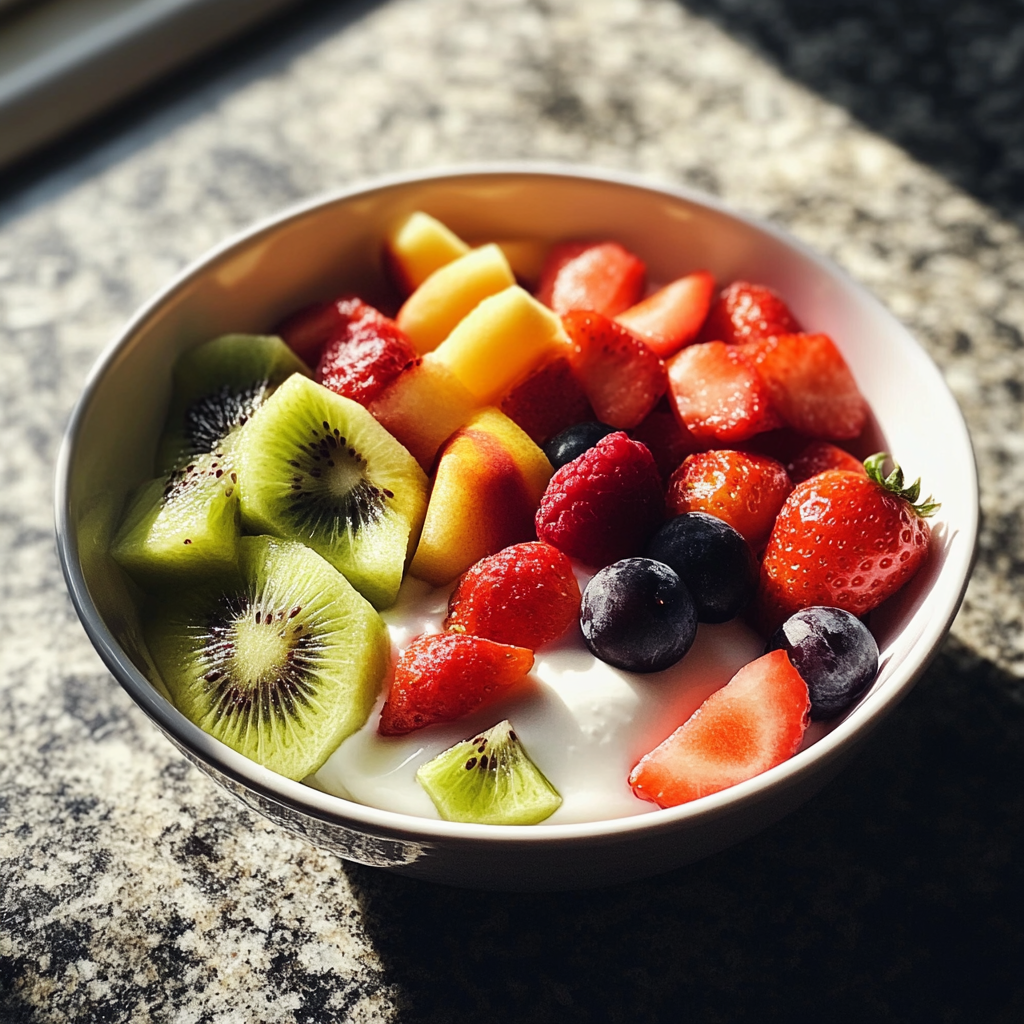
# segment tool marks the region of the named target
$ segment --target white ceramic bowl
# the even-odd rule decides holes
[[[786,814],[826,783],[870,730],[900,701],[936,652],[962,600],[976,543],[978,499],[974,457],[962,415],[936,367],[904,328],[874,299],[826,260],[775,228],[729,211],[713,199],[682,189],[657,186],[617,173],[517,165],[408,175],[345,190],[288,211],[236,236],[191,266],[140,311],[98,362],[70,421],[57,470],[56,509],[59,550],[70,593],[90,639],[119,683],[189,760],[266,817],[345,858],[441,882],[499,889],[559,889],[622,881],[685,864],[746,837]],[[288,311],[350,289],[371,298],[379,293],[381,236],[397,216],[419,209],[429,211],[466,239],[604,237],[618,240],[646,260],[652,279],[666,281],[690,269],[709,268],[721,283],[743,277],[776,287],[805,326],[828,332],[840,347],[875,414],[879,438],[943,505],[933,525],[934,543],[929,563],[912,583],[871,617],[881,653],[881,670],[869,693],[823,739],[756,779],[681,807],[598,823],[523,827],[473,825],[421,819],[345,801],[273,774],[207,735],[181,715],[150,682],[134,598],[105,551],[125,494],[150,472],[169,397],[171,368],[179,353],[223,332],[266,331]]]

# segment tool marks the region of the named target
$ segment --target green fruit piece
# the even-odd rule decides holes
[[[239,543],[239,572],[215,586],[195,589],[168,602],[150,617],[145,633],[150,652],[179,710],[212,736],[272,771],[297,781],[318,770],[340,743],[367,721],[390,658],[388,636],[381,618],[332,566],[302,544],[265,537],[243,537]]]
[[[112,556],[143,588],[226,573],[235,567],[240,529],[237,474],[230,470],[225,471],[223,457],[207,454],[179,469],[142,485],[132,498],[111,547]]]
[[[415,775],[445,820],[485,824],[526,825],[539,823],[551,815],[561,804],[562,798],[529,757],[508,721],[504,720],[476,737],[457,744],[421,766]]]
[[[312,375],[305,363],[278,337],[236,334],[219,337],[184,353],[175,365],[172,401],[157,457],[158,468],[168,471],[194,461],[197,456],[217,452],[226,455],[238,431],[281,383],[293,374]]]
[[[427,478],[415,460],[362,406],[296,374],[272,395],[239,436],[235,451],[241,485],[242,524],[248,531],[302,541],[328,559],[376,608],[386,608],[395,601],[408,552],[418,537],[427,505]]]

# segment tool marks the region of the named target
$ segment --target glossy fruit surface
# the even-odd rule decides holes
[[[590,242],[570,241],[553,246],[543,268],[537,290],[538,299],[561,315],[573,310],[590,310],[612,317],[634,305],[643,294],[646,272],[643,262],[617,242]]]
[[[539,542],[527,542],[510,546],[477,562],[459,580],[449,599],[444,629],[534,650],[562,636],[576,620],[580,605],[580,590],[568,558],[553,546]]]
[[[500,409],[529,435],[534,442],[541,445],[572,425],[593,419],[593,411],[585,392],[573,373],[567,357],[557,356],[536,370],[509,391],[501,400]]]
[[[702,511],[721,519],[737,530],[754,550],[759,550],[767,541],[777,515],[793,486],[785,469],[779,462],[766,456],[723,449],[689,455],[669,480],[666,501],[668,512],[675,514]]]
[[[602,438],[616,432],[616,428],[593,420],[579,423],[562,431],[542,447],[552,465],[556,470],[572,461],[596,445]]]
[[[455,633],[444,633],[418,637],[398,658],[393,683],[381,712],[378,730],[381,735],[401,735],[434,723],[455,720],[495,700],[528,674],[533,664],[533,651]]]
[[[928,501],[915,505],[919,495],[919,482],[906,489],[898,466],[889,477],[883,477],[881,468],[887,456],[880,454],[866,461],[867,474],[831,469],[798,485],[783,506],[769,540],[762,563],[757,615],[763,630],[769,633],[796,611],[816,605],[842,608],[859,617],[900,589],[917,572],[927,557],[930,533],[926,517],[938,507]]]
[[[807,684],[810,695],[812,720],[827,720],[841,713],[853,704],[875,677],[878,669],[879,652],[876,641],[868,629],[858,618],[843,609],[815,606],[797,612],[784,622],[769,640],[766,651],[783,650]]]
[[[666,358],[682,347],[695,341],[708,314],[715,285],[714,277],[708,271],[698,271],[672,282],[617,316],[616,321],[640,338],[659,357]]]
[[[790,758],[800,746],[808,720],[810,702],[806,685],[783,651],[774,651],[744,666],[724,687],[712,694],[688,720],[656,748],[642,758],[630,774],[629,782],[637,797],[652,801],[663,807],[675,806],[722,790],[756,776]]]
[[[697,611],[698,621],[710,623],[725,622],[735,617],[753,598],[757,589],[757,566],[749,546],[735,529],[717,517],[701,512],[690,512],[671,519],[661,527],[647,546],[645,554],[672,567],[689,589]]]
[[[787,464],[787,471],[794,484],[800,483],[809,478],[830,469],[839,469],[863,473],[864,469],[863,463],[854,456],[835,445],[825,441],[812,441],[797,453]]]
[[[587,648],[599,659],[621,669],[637,672],[655,672],[665,669],[679,661],[691,647],[696,635],[697,619],[692,599],[686,587],[675,572],[665,564],[646,558],[628,558],[603,568],[589,582],[584,592],[580,613],[580,623]]]
[[[660,478],[652,456],[644,446],[631,440],[621,431],[604,438],[581,456],[556,471],[543,494],[535,519],[537,536],[574,558],[598,567],[639,553],[662,521],[664,504]]]
[[[572,343],[569,358],[574,374],[581,383],[598,419],[621,429],[630,429],[643,421],[667,390],[668,384],[664,364],[644,343],[614,321],[597,312],[585,311],[571,311],[563,316],[563,323]]]
[[[336,301],[320,302],[301,308],[290,315],[275,328],[275,333],[282,338],[297,355],[312,366],[316,366],[326,342],[345,327],[348,317],[344,310],[344,304],[351,300],[346,297]]]
[[[721,340],[730,344],[801,331],[801,327],[783,299],[773,290],[766,286],[737,280],[724,289],[713,305],[700,336],[701,341]]]

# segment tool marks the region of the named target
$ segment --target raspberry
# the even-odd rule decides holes
[[[528,542],[510,546],[477,562],[459,580],[449,600],[445,629],[488,639],[500,643],[534,650],[564,634],[577,617],[580,605],[580,591],[567,556],[550,545],[538,542]]]
[[[556,471],[542,497],[535,519],[538,537],[571,556],[591,565],[602,566],[641,553],[647,541],[663,521],[664,501],[659,474],[652,455],[643,444],[631,440],[621,431],[609,435],[576,459]]]

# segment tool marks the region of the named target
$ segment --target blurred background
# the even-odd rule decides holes
[[[472,1012],[521,1021],[663,1020],[1018,1021],[1024,1018],[1024,857],[1024,575],[1024,415],[1024,2],[1017,0],[387,0],[0,0],[0,843],[0,1020],[9,1021],[452,1021]],[[460,892],[401,879],[320,853],[233,803],[179,757],[113,683],[71,611],[52,546],[52,472],[63,428],[92,363],[137,307],[185,265],[228,234],[290,203],[379,173],[490,159],[546,159],[627,169],[657,181],[695,186],[784,227],[834,259],[904,321],[939,365],[967,416],[978,458],[984,518],[976,572],[951,636],[917,687],[840,777],[806,806],[754,839],[674,874],[592,892],[534,896]]]

